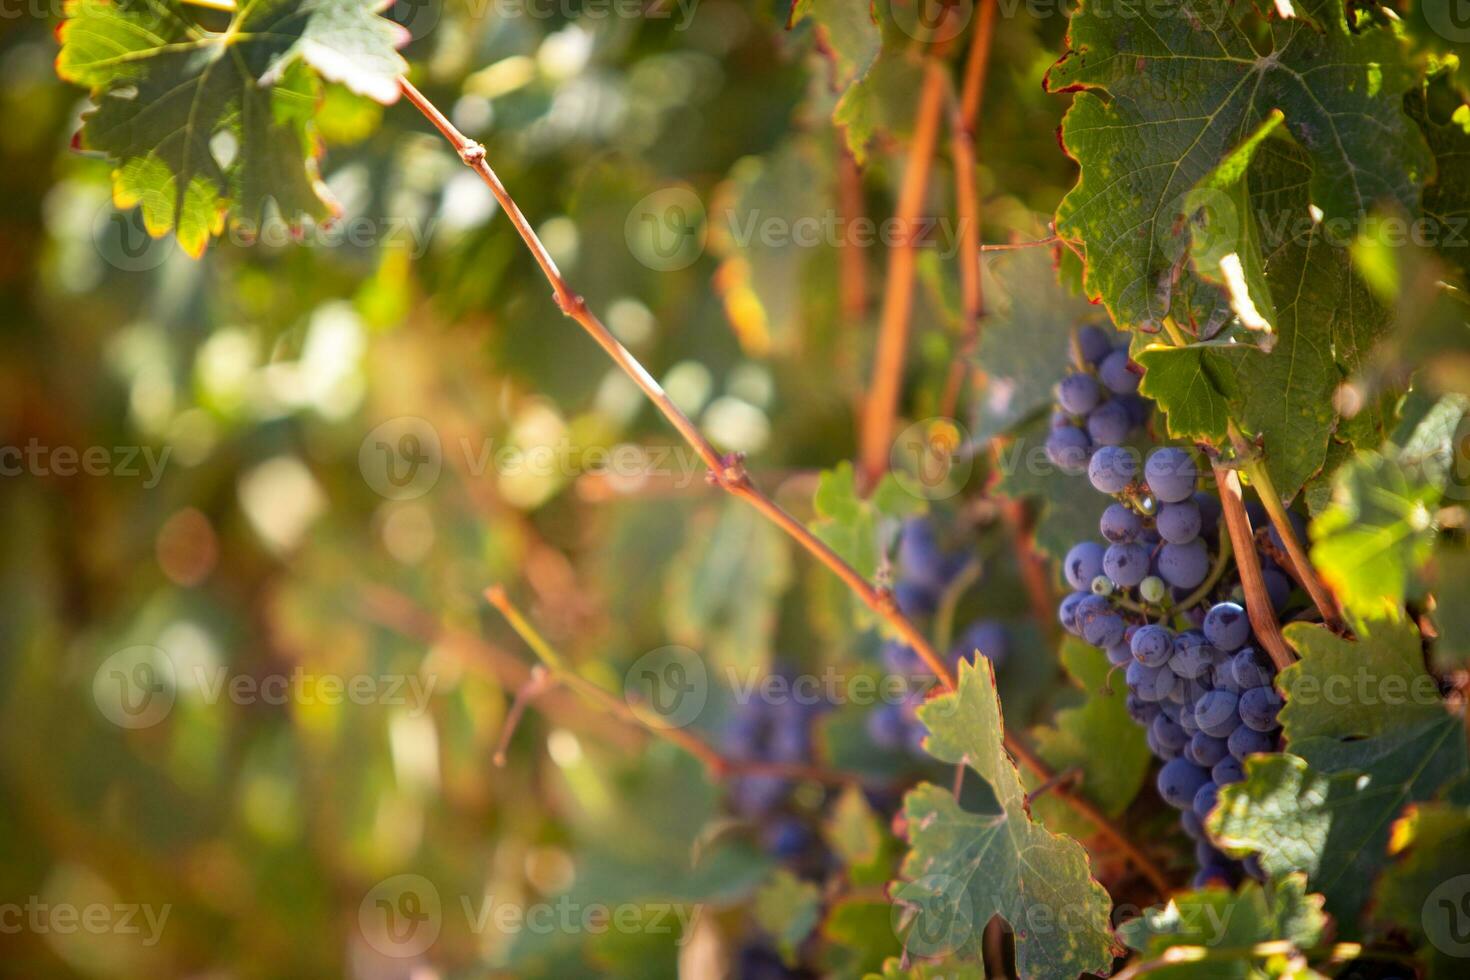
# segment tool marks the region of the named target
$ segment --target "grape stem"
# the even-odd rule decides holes
[[[529,703],[554,686],[555,682],[550,672],[541,664],[532,667],[529,678],[516,692],[513,702],[504,722],[493,757],[494,766],[502,769],[506,764],[509,744]]]
[[[1204,599],[1214,589],[1225,572],[1233,554],[1233,543],[1231,537],[1228,533],[1219,540],[1218,553],[1213,567],[1204,582],[1180,602],[1174,611],[1183,612],[1192,608]]]
[[[584,329],[655,405],[709,468],[712,483],[753,507],[828,568],[905,643],[909,645],[947,690],[955,690],[954,675],[919,628],[900,612],[890,589],[876,587],[817,537],[809,529],[753,485],[738,455],[721,455],[631,353],[613,335],[566,282],[541,241],[489,163],[483,146],[463,135],[444,114],[405,77],[399,77],[399,86],[407,101],[420,111],[458,153],[462,161],[485,182],[551,285],[557,306]],[[1170,890],[1162,871],[1109,818],[1082,796],[1056,793],[1134,863],[1162,895]],[[1014,758],[1043,782],[1054,775],[1048,765],[1018,738],[1005,731],[1002,742]],[[720,764],[705,745],[700,759],[718,772]],[[612,696],[590,684],[603,695]],[[697,756],[702,750],[690,748]]]
[[[502,586],[491,586],[484,594],[541,661],[540,667],[548,677],[543,686],[558,682],[573,690],[591,704],[631,725],[636,726],[683,749],[702,763],[712,779],[718,780],[737,775],[764,775],[796,780],[812,780],[834,785],[853,783],[884,783],[882,779],[811,765],[760,760],[741,760],[728,758],[689,728],[653,724],[625,700],[578,674],[511,601]],[[519,696],[506,725],[508,730],[520,716],[514,708],[521,703]],[[508,734],[502,734],[502,742],[508,740]]]
[[[1237,452],[1242,454],[1244,472],[1257,493],[1284,545],[1287,554],[1289,571],[1309,595],[1328,626],[1338,633],[1342,631],[1341,615],[1333,596],[1317,575],[1304,548],[1298,539],[1280,496],[1276,490],[1263,460],[1241,452],[1244,442],[1232,422],[1231,434],[1237,445]]]
[[[1237,568],[1240,573],[1248,616],[1255,634],[1267,651],[1279,671],[1292,664],[1296,659],[1286,644],[1264,582],[1258,556],[1253,546],[1253,534],[1242,497],[1239,478],[1235,470],[1226,467],[1217,459],[1211,459],[1217,483],[1225,522],[1235,551]]]

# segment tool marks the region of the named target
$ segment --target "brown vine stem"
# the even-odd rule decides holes
[[[1297,535],[1263,460],[1252,456],[1250,447],[1232,422],[1230,429],[1230,435],[1243,462],[1244,472],[1259,496],[1272,524],[1276,529],[1285,547],[1293,575],[1307,592],[1328,627],[1340,632],[1342,628],[1341,615],[1333,595],[1321,581]]]
[[[1255,633],[1267,650],[1278,670],[1283,670],[1292,664],[1296,659],[1286,644],[1276,617],[1275,611],[1265,587],[1258,556],[1255,550],[1250,521],[1243,502],[1239,478],[1235,471],[1214,460],[1212,464],[1219,491],[1223,514],[1236,557],[1236,566],[1240,574],[1249,618]]]
[[[951,362],[939,410],[941,416],[954,417],[967,366],[979,343],[980,321],[984,314],[984,299],[980,263],[981,207],[976,187],[977,156],[975,147],[976,125],[982,100],[997,6],[996,0],[982,0],[979,21],[972,35],[960,98],[951,113],[951,154],[955,177],[959,243],[959,262],[963,331],[957,355]]]
[[[709,468],[713,482],[732,495],[744,500],[831,570],[916,653],[947,690],[955,689],[954,674],[925,636],[898,608],[891,592],[874,586],[794,517],[753,486],[739,457],[720,455],[635,358],[627,351],[569,287],[522,212],[486,160],[483,146],[465,137],[407,78],[398,79],[404,97],[434,125],[467,164],[484,180],[551,284],[557,306],[587,332],[649,397]],[[1139,868],[1161,894],[1168,894],[1168,882],[1156,865],[1104,814],[1082,796],[1055,793]],[[1052,778],[1052,769],[1018,738],[1004,732],[1004,745],[1017,761],[1043,782]],[[700,748],[689,749],[717,774],[729,763],[702,742]],[[626,709],[625,703],[586,681],[596,693],[588,692],[594,698],[606,697]],[[534,628],[517,613],[512,625],[519,621],[535,636]],[[751,764],[742,764],[742,772],[757,771]]]
[[[812,780],[834,785],[884,781],[862,775],[816,766],[759,760],[737,760],[725,756],[690,729],[651,723],[622,698],[583,677],[569,666],[560,654],[510,600],[502,586],[487,588],[484,595],[539,658],[547,676],[541,685],[562,684],[574,691],[596,707],[679,747],[701,762],[712,779],[719,780],[734,775],[767,775],[796,780]]]
[[[915,242],[937,140],[940,118],[948,86],[948,74],[942,59],[933,55],[925,59],[924,78],[915,115],[915,125],[895,214],[895,224],[899,238],[890,251],[873,372],[865,405],[860,438],[859,471],[866,486],[872,488],[887,469],[907,351],[917,265]]]

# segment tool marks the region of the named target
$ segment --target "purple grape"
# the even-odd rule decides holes
[[[762,775],[749,775],[731,779],[731,796],[734,807],[740,812],[748,816],[759,816],[769,813],[782,803],[792,788],[789,782],[778,777]]]
[[[1124,666],[1132,661],[1132,655],[1129,643],[1125,641],[1106,649],[1105,653],[1110,663],[1114,666]]]
[[[1117,397],[1113,400],[1123,405],[1128,413],[1132,427],[1137,428],[1145,426],[1149,421],[1152,415],[1152,404],[1148,399],[1136,394],[1128,394]]]
[[[1191,809],[1194,797],[1199,790],[1209,779],[1209,774],[1206,770],[1183,758],[1175,758],[1165,764],[1161,769],[1157,778],[1157,786],[1160,796],[1168,803],[1178,809],[1185,810]]]
[[[766,826],[761,835],[766,851],[780,860],[791,860],[800,857],[816,840],[815,835],[797,819],[790,817],[781,817]]]
[[[1192,803],[1193,812],[1203,820],[1207,817],[1218,801],[1218,786],[1211,780],[1203,784],[1197,791]]]
[[[1222,507],[1217,497],[1204,491],[1199,491],[1194,494],[1192,498],[1199,510],[1201,518],[1201,527],[1200,534],[1206,536],[1214,535],[1217,531],[1222,514]]]
[[[1100,518],[1099,529],[1105,539],[1112,543],[1132,543],[1143,531],[1142,519],[1132,510],[1123,504],[1115,502],[1107,507]]]
[[[1214,646],[1223,651],[1232,652],[1240,649],[1250,640],[1251,628],[1245,609],[1233,602],[1221,602],[1211,607],[1206,614],[1203,625],[1204,634]]]
[[[1088,434],[1092,442],[1096,445],[1118,446],[1126,442],[1133,423],[1128,411],[1118,400],[1101,403],[1088,414],[1086,424]]]
[[[1204,838],[1204,830],[1203,823],[1191,808],[1181,813],[1180,822],[1185,833],[1192,839],[1198,841]]]
[[[1288,605],[1293,589],[1291,581],[1286,574],[1279,569],[1270,567],[1262,567],[1262,576],[1264,585],[1274,611],[1280,613]]]
[[[1204,767],[1211,767],[1229,755],[1227,740],[1200,731],[1192,735],[1188,746],[1184,754],[1192,761]]]
[[[1240,760],[1231,755],[1217,763],[1211,770],[1211,779],[1219,786],[1230,785],[1244,780],[1244,771]]]
[[[1096,647],[1107,648],[1121,643],[1126,629],[1126,623],[1120,616],[1110,611],[1106,613],[1099,613],[1082,621],[1082,636],[1085,641]]]
[[[1088,433],[1071,424],[1051,429],[1045,443],[1045,452],[1049,461],[1065,474],[1078,475],[1086,471],[1092,446]]]
[[[1166,447],[1157,450],[1150,455],[1144,469],[1146,483],[1156,499],[1162,503],[1176,503],[1190,498],[1195,491],[1198,474],[1194,459],[1187,451],[1171,447]]]
[[[1271,686],[1261,686],[1246,690],[1239,696],[1239,714],[1245,725],[1258,732],[1268,732],[1277,727],[1277,716],[1282,705],[1282,699]]]
[[[1090,482],[1100,493],[1111,494],[1121,493],[1137,478],[1137,462],[1134,453],[1122,447],[1114,446],[1101,446],[1093,455],[1087,469]]]
[[[881,650],[882,661],[891,674],[901,676],[910,676],[926,674],[927,668],[918,654],[911,646],[896,640],[889,640],[884,643]]]
[[[1103,561],[1103,572],[1117,587],[1125,589],[1138,585],[1149,573],[1149,553],[1143,546],[1135,543],[1111,544],[1105,551]]]
[[[1236,876],[1231,868],[1216,863],[1202,867],[1191,879],[1191,888],[1198,890],[1223,888],[1228,890],[1234,887]]]
[[[1233,654],[1228,662],[1228,666],[1232,679],[1241,692],[1256,687],[1269,685],[1274,675],[1272,670],[1254,647],[1246,647]]]
[[[1177,752],[1182,751],[1189,738],[1181,727],[1174,721],[1161,713],[1153,721],[1150,727],[1158,744],[1164,745]]]
[[[1163,504],[1156,518],[1156,527],[1160,536],[1164,541],[1175,544],[1185,544],[1199,537],[1202,524],[1201,515],[1197,504],[1192,499],[1181,502]]]
[[[1230,755],[1238,760],[1243,760],[1249,755],[1274,751],[1276,739],[1273,734],[1258,731],[1242,723],[1231,733],[1227,742]]]
[[[1169,662],[1170,669],[1179,677],[1190,680],[1197,680],[1206,676],[1215,662],[1216,652],[1198,631],[1188,630],[1178,634],[1175,638],[1173,652]]]
[[[1144,700],[1137,693],[1130,691],[1125,700],[1125,706],[1128,713],[1133,720],[1141,726],[1151,725],[1153,719],[1161,715],[1161,709],[1157,703]]]
[[[994,664],[999,664],[1005,660],[1009,652],[1007,631],[1003,623],[993,620],[977,620],[963,631],[951,650],[951,660],[967,658],[977,650]]]
[[[1136,661],[1126,668],[1126,683],[1138,696],[1141,700],[1149,702],[1160,702],[1167,698],[1177,682],[1175,675],[1166,668],[1149,667]]]
[[[1306,541],[1308,536],[1307,521],[1294,511],[1286,511],[1288,520],[1292,527],[1298,543]],[[1284,555],[1288,553],[1285,543],[1273,522],[1268,528],[1268,538],[1278,551]]]
[[[1201,732],[1219,738],[1227,738],[1240,724],[1241,720],[1237,710],[1239,699],[1234,693],[1222,690],[1214,690],[1203,695],[1195,706],[1194,716]]]
[[[898,545],[898,561],[903,580],[919,584],[940,593],[963,568],[967,560],[964,554],[947,554],[941,548],[936,527],[929,519],[913,518],[905,522],[900,533]]]
[[[868,714],[865,721],[867,733],[874,744],[886,749],[895,750],[903,748],[908,741],[910,725],[899,704],[881,704]]]
[[[1060,602],[1058,610],[1058,619],[1063,628],[1070,634],[1080,636],[1082,631],[1076,621],[1077,609],[1081,602],[1089,597],[1091,593],[1078,591],[1068,595]]]
[[[1165,543],[1160,550],[1158,558],[1159,575],[1169,584],[1178,589],[1193,589],[1204,581],[1209,572],[1210,560],[1207,547],[1202,539],[1196,539],[1185,544]]]
[[[1136,631],[1130,643],[1132,656],[1139,662],[1149,667],[1161,667],[1168,663],[1173,654],[1174,646],[1174,634],[1165,627],[1151,624],[1144,626]]]
[[[1151,724],[1145,734],[1146,743],[1152,755],[1164,761],[1172,760],[1180,755],[1180,749],[1163,743],[1159,741]]]
[[[1132,394],[1137,391],[1141,377],[1131,369],[1132,365],[1126,350],[1119,349],[1106,356],[1098,365],[1098,375],[1104,386],[1111,392],[1118,395]]]
[[[1067,375],[1057,384],[1057,400],[1062,409],[1076,416],[1086,415],[1098,405],[1102,394],[1096,379],[1090,374],[1080,372]]]
[[[1086,592],[1090,590],[1093,579],[1103,573],[1103,558],[1106,550],[1104,545],[1095,542],[1085,541],[1071,547],[1063,562],[1064,577],[1069,585],[1078,592]]]
[[[920,582],[904,580],[900,580],[893,587],[894,599],[906,617],[922,617],[933,613],[938,607],[938,597],[934,591]]]
[[[1077,347],[1085,364],[1096,365],[1109,355],[1112,350],[1112,343],[1107,331],[1095,325],[1085,325],[1076,332]]]

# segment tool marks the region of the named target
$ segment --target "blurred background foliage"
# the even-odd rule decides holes
[[[320,112],[325,178],[345,210],[336,231],[226,237],[195,262],[110,204],[107,165],[68,149],[86,98],[53,74],[55,8],[0,19],[0,443],[51,451],[0,482],[4,544],[0,684],[7,726],[0,748],[0,894],[58,903],[139,903],[171,911],[160,939],[53,931],[0,934],[0,972],[17,976],[661,976],[726,960],[759,927],[750,907],[766,861],[691,759],[554,691],[527,712],[502,769],[491,764],[510,701],[534,661],[481,595],[498,582],[585,674],[615,690],[639,655],[673,642],[699,649],[718,668],[878,671],[874,633],[854,624],[839,586],[782,538],[705,486],[701,470],[635,389],[550,301],[548,288],[483,187],[406,104],[383,108],[329,85]],[[625,17],[598,5],[434,0],[389,11],[414,34],[406,53],[421,87],[480,141],[574,286],[723,449],[743,451],[758,482],[807,520],[818,473],[855,454],[853,404],[864,388],[886,250],[857,248],[868,294],[843,304],[840,247],[741,237],[742,221],[849,215],[852,163],[832,122],[837,70],[807,22],[788,29],[782,0],[712,0]],[[978,149],[986,241],[1036,236],[1075,173],[1053,138],[1066,101],[1043,96],[1040,77],[1061,48],[1065,18],[1025,15],[999,18]],[[445,902],[700,902],[708,913],[697,936],[505,933],[448,913],[431,957],[387,959],[361,936],[358,907],[378,882],[408,872],[433,880]],[[965,602],[1015,623],[1013,663],[1001,677],[1008,722],[1025,724],[1074,699],[1027,604],[1012,512],[978,492],[937,506],[973,542],[981,577]],[[913,419],[932,414],[959,340],[952,233],[922,251],[910,380]],[[893,212],[919,67],[903,44],[888,52],[872,112],[881,120],[855,188],[862,211],[879,222]],[[429,691],[423,704],[232,703],[198,678],[272,678],[298,670],[309,676],[412,678]],[[179,670],[172,711],[148,728],[121,728],[100,711],[93,681],[118,652],[161,647]],[[824,927],[846,936],[833,970],[850,976],[891,952],[885,902],[848,903]],[[407,430],[438,438],[438,478],[406,495],[383,482],[374,446]],[[692,194],[703,247],[670,261],[641,220],[650,195]],[[670,464],[666,474],[607,475],[596,460],[617,446]],[[924,213],[953,216],[951,160],[941,143]],[[105,449],[105,473],[67,475],[57,447]],[[833,713],[824,752],[838,761],[862,725]],[[501,464],[497,451],[565,446],[551,466]],[[730,692],[722,688],[699,726],[717,729]],[[881,772],[916,763],[864,754],[860,763]]]

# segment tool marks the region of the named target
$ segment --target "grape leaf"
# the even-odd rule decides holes
[[[891,957],[895,957],[902,950],[892,924],[892,906],[880,897],[875,899],[860,897],[841,898],[836,900],[821,927],[821,935],[826,944],[823,950],[823,960],[828,976],[841,977],[860,976],[879,968]]]
[[[1179,946],[1203,947],[1197,956],[1183,957],[1175,965],[1161,965],[1142,975],[1200,980],[1224,980],[1257,976],[1258,957],[1252,957],[1250,947],[1261,942],[1287,941],[1298,949],[1308,949],[1321,941],[1328,923],[1320,896],[1308,894],[1304,875],[1292,875],[1266,886],[1248,880],[1235,892],[1213,887],[1174,895],[1166,906],[1152,908],[1119,928],[1119,936],[1147,959],[1156,959]]]
[[[883,854],[884,836],[877,817],[857,785],[848,785],[838,798],[823,826],[823,837],[835,855],[848,867],[850,875],[857,874],[860,878]]]
[[[864,980],[985,980],[986,974],[983,967],[956,963],[934,963],[922,962],[905,965],[901,958],[895,957],[884,962],[881,973],[869,973]]]
[[[1435,670],[1445,673],[1464,668],[1470,661],[1470,550],[1458,543],[1440,542],[1434,553],[1431,576],[1436,600],[1434,619],[1440,635],[1433,646],[1431,662]]]
[[[1060,286],[1050,253],[1042,249],[1029,249],[993,257],[982,266],[987,317],[972,364],[986,373],[983,392],[976,400],[970,426],[974,440],[982,446],[1051,404],[1054,385],[1072,369],[1071,360],[1067,356],[1072,331],[1082,322],[1097,319],[1098,311]]]
[[[778,868],[755,895],[754,913],[757,923],[775,939],[783,961],[789,966],[796,966],[798,949],[816,926],[820,917],[821,894],[817,885],[802,880],[785,868]]]
[[[878,56],[882,45],[882,36],[870,5],[836,0],[794,0],[788,22],[788,27],[807,21],[812,22],[822,47],[832,60],[832,85],[835,90],[842,91],[866,73]]]
[[[1470,891],[1470,809],[1445,803],[1433,803],[1414,806],[1395,825],[1389,848],[1397,860],[1382,875],[1374,904],[1375,919],[1400,928],[1417,939],[1420,950],[1427,957],[1429,980],[1447,980],[1464,976],[1465,957],[1470,954],[1465,927],[1465,912]]]
[[[1250,166],[1244,170],[1252,212],[1277,216],[1271,225],[1256,229],[1276,318],[1271,349],[1240,341],[1235,330],[1212,340],[1175,348],[1152,344],[1137,352],[1136,359],[1146,370],[1140,389],[1165,409],[1170,435],[1225,444],[1229,419],[1265,441],[1265,464],[1279,492],[1291,499],[1325,464],[1333,434],[1377,446],[1385,436],[1385,421],[1375,413],[1344,427],[1330,394],[1360,370],[1374,343],[1387,331],[1391,317],[1354,271],[1350,251],[1335,239],[1336,231],[1314,218],[1307,195],[1311,172],[1305,152],[1279,137],[1255,143]]]
[[[957,690],[932,698],[918,713],[929,732],[925,751],[943,762],[967,764],[991,790],[980,810],[962,810],[950,790],[924,782],[906,795],[905,810],[911,846],[902,866],[904,883],[894,889],[894,901],[918,909],[905,940],[909,950],[924,956],[952,953],[978,961],[984,927],[997,914],[1015,929],[1017,972],[1026,978],[1075,978],[1079,973],[1104,972],[1111,966],[1113,948],[1107,892],[1091,877],[1087,853],[1077,842],[1050,832],[1030,818],[1020,777],[1003,747],[1002,721],[990,663],[982,659],[979,665],[961,662]]]
[[[1462,276],[1470,276],[1470,201],[1470,103],[1455,85],[1453,68],[1446,66],[1437,72],[1405,99],[1405,110],[1420,128],[1434,157],[1435,173],[1424,188],[1422,208],[1433,237],[1432,243],[1448,260],[1457,264]]]
[[[1174,284],[1188,244],[1180,222],[1189,193],[1276,110],[1310,158],[1310,197],[1328,219],[1355,221],[1382,200],[1396,201],[1409,213],[1417,212],[1420,183],[1430,164],[1423,138],[1404,115],[1400,99],[1416,79],[1402,39],[1394,28],[1349,24],[1343,0],[1297,0],[1295,18],[1261,17],[1257,5],[1215,0],[1184,0],[1161,9],[1142,0],[1112,4],[1083,3],[1070,19],[1069,50],[1046,76],[1049,92],[1078,91],[1061,130],[1065,149],[1079,162],[1082,176],[1057,209],[1058,233],[1081,242],[1088,255],[1087,292],[1102,298],[1117,323],[1158,328],[1171,313]]]
[[[1435,531],[1434,513],[1441,497],[1440,487],[1421,478],[1390,455],[1369,452],[1360,455],[1336,474],[1331,504],[1311,524],[1311,560],[1346,608],[1363,617],[1391,614],[1402,605],[1412,578],[1431,553]]]
[[[1377,622],[1358,624],[1359,641],[1344,640],[1319,625],[1291,624],[1283,633],[1303,659],[1280,673],[1277,681],[1287,700],[1280,716],[1291,755],[1249,759],[1246,781],[1221,789],[1221,804],[1210,816],[1210,828],[1231,851],[1258,851],[1268,872],[1306,871],[1345,934],[1354,934],[1373,879],[1385,861],[1391,823],[1408,803],[1431,799],[1442,787],[1470,771],[1461,721],[1442,704],[1436,682],[1423,669],[1418,630],[1409,622]]]
[[[106,154],[114,164],[114,198],[119,207],[141,206],[146,229],[157,238],[173,229],[183,250],[197,257],[222,228],[227,210],[248,221],[260,221],[271,201],[292,224],[336,213],[316,170],[319,151],[309,125],[318,96],[314,73],[386,104],[398,98],[397,77],[407,69],[396,49],[408,39],[404,29],[377,15],[382,0],[251,0],[234,10],[224,31],[208,30],[195,21],[182,0],[67,0],[56,69],[63,79],[89,87],[95,107],[84,116],[79,146]],[[233,143],[233,157],[222,163],[214,143],[222,135]]]
[[[893,474],[886,475],[868,499],[864,500],[857,491],[855,472],[850,462],[844,461],[834,468],[821,474],[813,500],[817,516],[811,525],[814,534],[870,581],[878,570],[880,520],[895,520],[923,512],[926,502],[904,490]],[[857,623],[867,626],[873,619],[871,611],[856,597],[849,593],[847,597]]]
[[[1081,687],[1086,698],[1081,705],[1057,711],[1053,726],[1034,728],[1031,737],[1039,754],[1057,773],[1077,768],[1082,774],[1079,790],[1109,816],[1117,816],[1132,802],[1147,776],[1151,757],[1142,727],[1133,722],[1126,709],[1126,687],[1119,676],[1109,677],[1111,668],[1104,653],[1071,636],[1063,642],[1060,659],[1073,680]],[[1093,828],[1058,801],[1043,795],[1033,806],[1038,816],[1049,826],[1073,835],[1091,834]],[[1098,746],[1107,746],[1106,752],[1098,752]]]
[[[901,137],[912,130],[914,109],[922,86],[923,61],[905,47],[884,49],[868,71],[844,92],[833,111],[833,121],[842,128],[854,159],[861,165],[866,162],[869,143],[881,132]]]

